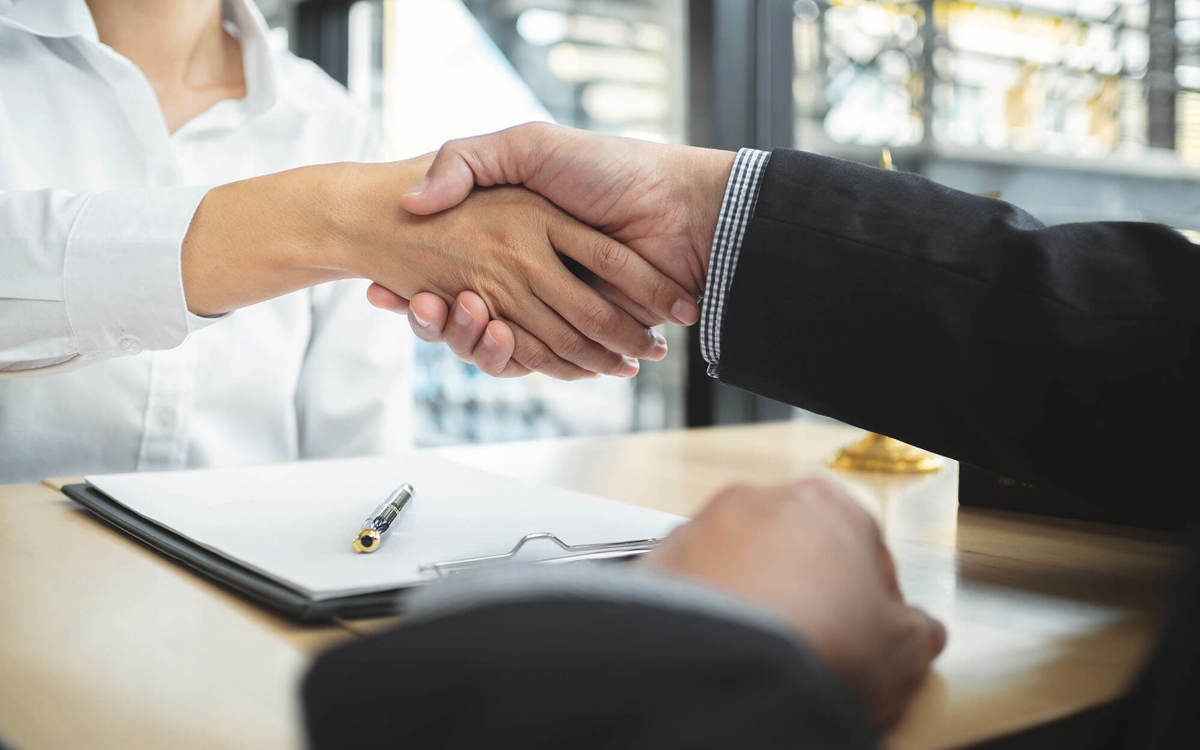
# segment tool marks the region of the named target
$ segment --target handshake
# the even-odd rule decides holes
[[[407,314],[416,336],[427,341],[445,341],[458,356],[494,376],[520,376],[535,370],[565,380],[602,375],[635,376],[639,359],[660,360],[667,354],[666,340],[648,327],[667,321],[687,326],[698,322],[714,230],[734,155],[730,152],[664,145],[603,136],[536,122],[489,135],[446,143],[425,174],[398,202],[410,215],[433,216],[456,206],[481,232],[466,246],[458,288],[419,289],[410,281],[399,289],[375,282],[367,296],[376,306]],[[481,212],[492,216],[485,224],[467,217]]]

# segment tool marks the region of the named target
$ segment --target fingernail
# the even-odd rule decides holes
[[[411,305],[409,311],[411,316],[417,323],[420,327],[427,328],[430,324],[419,316],[415,310]]]
[[[668,343],[664,336],[657,332],[653,332],[654,344],[653,352],[650,358],[656,360],[665,357],[668,351]]]
[[[455,305],[454,318],[454,322],[458,325],[464,327],[471,326],[473,319],[469,311],[460,303]]]
[[[693,325],[699,318],[699,310],[696,304],[690,300],[686,299],[678,299],[672,306],[670,312],[673,319],[682,325]]]
[[[407,196],[420,196],[420,194],[425,192],[426,187],[430,186],[430,179],[426,174],[413,186],[408,188],[408,192],[403,194]]]
[[[425,192],[426,187],[430,186],[430,178],[426,175],[416,182],[416,185],[409,187],[406,196],[420,196],[420,194]]]
[[[618,372],[618,376],[626,378],[633,377],[638,373],[640,366],[637,359],[623,354],[622,358],[623,362]]]
[[[491,350],[495,349],[497,347],[497,343],[490,333],[491,332],[485,330],[485,332],[482,338],[481,343],[484,349]]]

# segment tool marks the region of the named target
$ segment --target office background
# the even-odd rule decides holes
[[[918,0],[442,0],[261,0],[260,5],[284,43],[348,85],[353,95],[378,117],[383,134],[402,127],[410,144],[423,107],[459,107],[463,132],[428,133],[429,150],[448,137],[493,129],[526,93],[496,82],[469,79],[472,70],[509,65],[555,121],[588,129],[663,141],[723,147],[796,147],[874,164],[886,145],[899,167],[975,193],[997,193],[1049,223],[1106,219],[1156,221],[1200,233],[1200,0]],[[417,442],[423,445],[627,431],[815,416],[722,386],[706,377],[693,331],[671,330],[672,356],[662,363],[645,363],[639,378],[564,385],[541,377],[495,381],[462,364],[441,347],[417,344]],[[879,362],[879,381],[886,383],[887,362]]]

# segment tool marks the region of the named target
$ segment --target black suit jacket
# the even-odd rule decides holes
[[[1150,519],[1181,526],[1190,515],[1194,482],[1188,461],[1200,387],[1200,252],[1177,232],[1151,224],[1097,223],[1045,227],[1010,204],[953,191],[922,179],[797,152],[776,151],[768,165],[729,294],[722,332],[721,381],[842,419],[1011,476],[1066,489],[1102,504],[1141,503]],[[691,748],[863,747],[873,742],[853,698],[796,644],[752,627],[659,606],[547,599],[494,604],[418,623],[322,655],[305,681],[309,735],[318,748],[347,747],[361,727],[390,722],[396,747]],[[1196,621],[1196,596],[1190,588],[1157,657],[1119,723],[1102,741],[1169,747],[1195,737],[1195,722],[1181,688],[1200,665],[1200,650],[1185,623]]]

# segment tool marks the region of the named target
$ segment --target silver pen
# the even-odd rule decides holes
[[[390,493],[386,500],[363,522],[362,527],[352,543],[352,547],[356,553],[367,553],[375,551],[381,544],[385,535],[401,512],[410,502],[415,494],[415,490],[411,484],[405,483]]]

